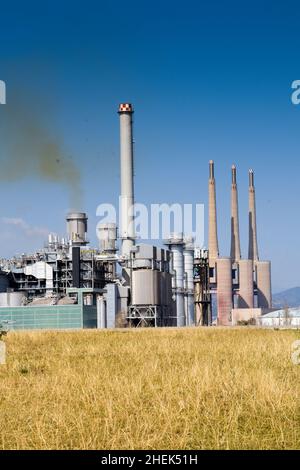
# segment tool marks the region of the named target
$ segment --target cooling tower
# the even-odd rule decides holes
[[[271,265],[270,261],[258,261],[255,263],[256,269],[257,295],[258,295],[258,307],[267,309],[272,307],[271,283]]]
[[[135,242],[134,216],[133,215],[134,195],[133,172],[133,144],[132,121],[133,108],[131,104],[120,104],[118,113],[120,117],[120,154],[121,176],[121,193],[120,197],[121,223],[121,229],[120,233],[121,243],[121,252],[124,257],[129,257],[131,248],[132,248]]]
[[[239,291],[238,304],[238,308],[254,308],[254,288],[253,283],[254,279],[253,268],[253,260],[244,260],[240,259],[238,263],[239,271]]]
[[[209,256],[210,260],[215,260],[219,255],[218,241],[217,232],[217,223],[216,200],[216,191],[214,173],[214,162],[210,159],[209,166],[209,205],[208,210],[209,208],[208,217],[208,242]]]
[[[258,250],[257,238],[256,217],[256,205],[255,196],[254,177],[254,173],[251,168],[249,171],[249,243],[248,258],[255,261],[259,259]]]
[[[218,308],[217,317],[217,321],[218,325],[226,326],[231,324],[231,311],[233,306],[232,303],[232,265],[231,258],[224,258],[226,257],[217,259],[217,310]]]
[[[240,260],[241,256],[240,242],[239,229],[239,225],[238,202],[238,194],[236,176],[236,168],[233,164],[232,169],[232,174],[231,197],[231,258],[233,262]]]

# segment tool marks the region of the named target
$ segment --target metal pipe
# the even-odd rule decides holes
[[[105,301],[103,297],[98,296],[97,301],[97,328],[99,329],[103,329],[107,328],[106,306],[106,305]]]
[[[194,241],[192,237],[185,237],[185,243],[183,252],[184,260],[184,270],[186,274],[186,325],[195,325],[194,306],[194,280],[193,276],[194,272],[194,246],[193,241]]]
[[[176,308],[177,326],[180,327],[185,326],[185,319],[184,296],[184,266],[183,245],[184,247],[183,237],[182,233],[174,233],[170,235],[170,238],[167,243],[172,254],[173,263],[172,264],[172,269],[175,275],[174,274],[172,285],[175,292],[176,300]]]

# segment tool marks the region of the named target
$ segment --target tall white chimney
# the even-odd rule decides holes
[[[120,128],[120,155],[121,177],[121,196],[120,194],[121,226],[120,234],[121,242],[121,254],[129,258],[130,250],[134,246],[135,240],[134,217],[133,213],[134,197],[133,172],[133,144],[132,121],[133,108],[131,104],[127,103],[119,104]]]

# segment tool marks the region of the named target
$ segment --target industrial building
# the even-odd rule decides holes
[[[248,257],[242,260],[240,244],[238,199],[237,176],[237,170],[233,164],[231,174],[232,179],[231,190],[231,244],[230,257],[221,257],[219,253],[217,225],[216,183],[214,172],[214,161],[209,161],[209,198],[208,213],[209,221],[208,236],[209,280],[207,288],[210,295],[216,295],[217,301],[217,324],[224,326],[234,325],[244,321],[253,321],[262,314],[269,312],[272,307],[271,284],[271,266],[270,261],[259,260],[256,219],[256,208],[254,178],[254,173],[252,169],[249,170],[249,234]]]
[[[121,171],[120,206],[120,228],[114,222],[97,225],[100,247],[90,247],[88,240],[88,216],[83,212],[71,212],[66,216],[67,233],[63,239],[51,233],[45,247],[33,254],[23,255],[7,260],[0,260],[0,322],[12,329],[73,328],[110,328],[132,326],[177,326],[212,325],[212,297],[217,296],[217,324],[227,326],[261,315],[263,309],[271,309],[271,285],[270,262],[259,260],[257,243],[254,177],[253,170],[249,171],[249,250],[248,259],[241,259],[236,168],[232,166],[231,213],[231,257],[220,257],[218,245],[216,191],[213,162],[209,162],[209,219],[208,250],[195,247],[191,234],[173,233],[164,242],[164,248],[136,242],[133,207],[134,203],[133,152],[133,108],[131,104],[120,104],[118,111],[120,123],[120,167]]]
[[[285,308],[287,309],[282,309],[270,312],[264,315],[260,316],[256,319],[256,324],[263,327],[271,327],[294,328],[300,328],[300,308]]]

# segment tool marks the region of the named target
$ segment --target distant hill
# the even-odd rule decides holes
[[[300,287],[296,287],[292,288],[276,294],[273,294],[273,307],[275,307],[282,308],[286,306],[293,307],[299,307],[300,305]]]

